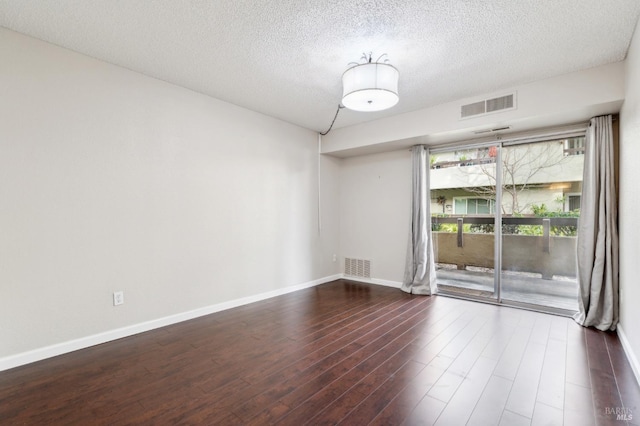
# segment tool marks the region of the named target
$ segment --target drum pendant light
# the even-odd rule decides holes
[[[383,55],[376,62],[372,62],[371,54],[367,55],[363,55],[364,63],[356,64],[345,71],[342,77],[343,85],[343,92],[342,105],[349,109],[357,111],[381,111],[392,107],[397,104],[399,100],[398,91],[398,85],[399,73],[397,69],[388,63],[388,59],[383,62],[379,62]]]

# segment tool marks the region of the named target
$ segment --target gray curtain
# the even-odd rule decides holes
[[[614,167],[614,146],[612,124],[612,115],[592,118],[586,135],[584,165],[583,184],[577,242],[577,255],[579,294],[579,311],[574,318],[582,326],[593,326],[601,330],[615,330],[618,320],[618,245],[617,208]]]
[[[433,247],[431,233],[429,186],[429,157],[428,150],[423,146],[413,146],[412,151],[412,186],[411,221],[404,278],[401,288],[405,292],[424,295],[436,294],[437,290]]]

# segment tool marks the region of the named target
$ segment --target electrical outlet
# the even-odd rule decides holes
[[[123,291],[118,291],[113,293],[113,305],[115,306],[120,305],[124,303],[124,295]]]
[[[337,255],[335,254],[333,254],[332,261],[335,262],[337,261]]]

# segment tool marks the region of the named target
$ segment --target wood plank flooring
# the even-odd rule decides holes
[[[55,425],[146,424],[343,425],[611,425],[640,424],[640,391],[616,334],[582,328],[566,318],[442,297],[410,296],[396,289],[341,280],[200,318],[6,371],[0,373],[0,424]]]

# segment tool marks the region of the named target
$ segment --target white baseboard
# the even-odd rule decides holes
[[[23,365],[71,352],[155,329],[217,312],[256,302],[322,284],[342,278],[343,274],[334,275],[300,284],[255,295],[233,300],[157,319],[144,322],[69,341],[40,348],[6,357],[0,358],[0,371],[6,370]]]
[[[637,382],[640,384],[640,364],[632,348],[630,343],[627,338],[621,325],[618,322],[617,328],[617,332],[625,353],[634,373]]]
[[[403,282],[392,281],[373,278],[366,278],[358,277],[342,274],[341,273],[341,278],[348,280],[366,283],[371,284],[381,285],[396,288],[400,288]]]

